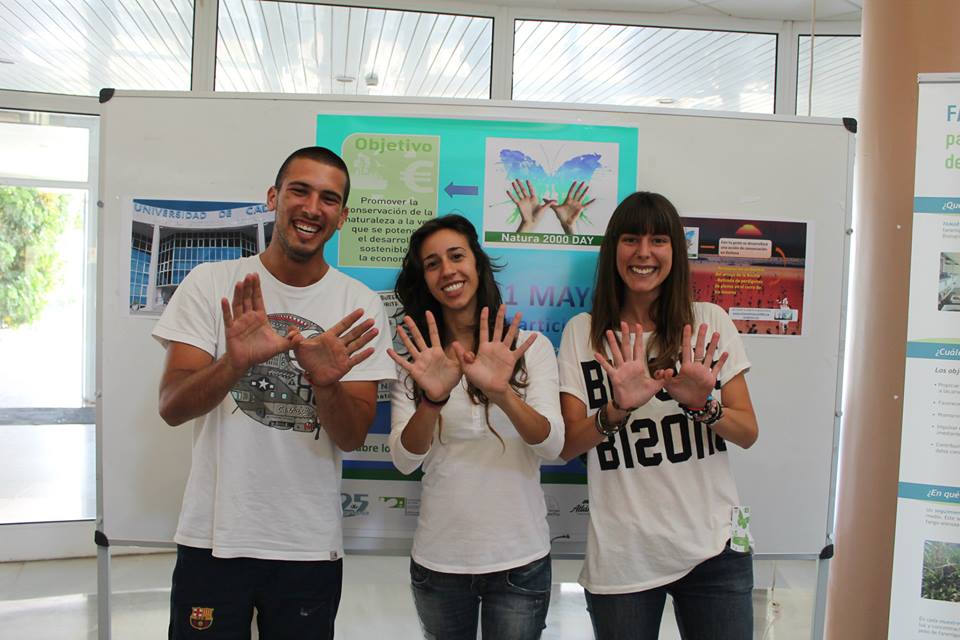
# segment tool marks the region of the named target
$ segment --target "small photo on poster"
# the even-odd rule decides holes
[[[618,143],[565,140],[503,138],[486,138],[483,229],[485,244],[529,248],[598,249],[611,214],[618,203],[617,196],[619,149]]]
[[[923,599],[960,603],[960,543],[925,540],[924,545],[921,593]]]
[[[808,223],[771,220],[683,216],[683,220],[695,300],[715,303],[727,311],[740,333],[775,336],[802,336],[806,270],[808,266],[806,254]]]
[[[940,259],[938,298],[937,307],[939,311],[960,311],[960,252],[940,252]]]
[[[133,199],[130,207],[132,222],[130,240],[129,295],[126,306],[131,316],[155,318],[161,314],[183,278],[198,264],[239,258],[257,254],[263,251],[271,238],[275,214],[263,203]]]

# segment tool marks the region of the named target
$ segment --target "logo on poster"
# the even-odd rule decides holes
[[[346,518],[358,516],[365,516],[369,515],[368,509],[369,503],[368,498],[368,494],[362,493],[353,494],[345,493],[341,493],[342,508],[343,516]]]
[[[574,513],[589,514],[589,499],[584,499],[583,501],[573,507],[570,511],[570,513]]]

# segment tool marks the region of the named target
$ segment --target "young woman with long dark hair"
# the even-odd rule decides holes
[[[675,207],[662,195],[641,191],[626,198],[613,213],[600,248],[592,310],[574,317],[564,329],[559,356],[562,411],[567,431],[562,455],[566,460],[587,453],[590,518],[585,562],[580,578],[597,639],[657,639],[666,595],[671,594],[682,639],[747,640],[752,637],[752,558],[749,551],[731,548],[734,514],[739,501],[726,453],[727,441],[747,449],[757,440],[758,428],[744,376],[749,364],[737,330],[725,312],[714,304],[693,302],[684,230]]]
[[[404,356],[388,351],[400,369],[392,394],[392,428],[389,440],[392,459],[402,473],[423,469],[420,512],[412,549],[411,578],[415,603],[425,637],[448,640],[475,639],[479,622],[483,637],[499,640],[534,640],[544,629],[551,588],[550,544],[544,496],[538,480],[540,463],[557,458],[563,445],[563,426],[560,414],[556,360],[551,343],[542,334],[519,330],[520,313],[505,327],[505,309],[493,274],[497,268],[481,248],[473,225],[461,215],[447,215],[427,222],[413,233],[395,288],[405,316],[397,331],[408,353]]]

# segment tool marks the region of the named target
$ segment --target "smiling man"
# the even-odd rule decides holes
[[[348,216],[349,175],[342,159],[326,148],[309,146],[288,156],[267,194],[268,207],[277,215],[268,249],[256,256],[196,266],[180,285],[152,334],[166,347],[166,360],[160,386],[160,415],[173,427],[196,418],[191,467],[176,534],[177,562],[173,576],[169,638],[249,638],[254,607],[261,638],[332,639],[342,580],[342,540],[340,499],[341,453],[362,446],[375,414],[377,381],[395,378],[395,369],[385,352],[390,343],[388,324],[377,294],[328,265],[322,248]]]

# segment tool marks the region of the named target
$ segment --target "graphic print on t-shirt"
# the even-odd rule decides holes
[[[295,354],[290,350],[278,354],[270,359],[251,368],[231,389],[231,394],[240,409],[249,417],[266,426],[278,429],[313,433],[318,427],[312,389],[296,359]],[[293,314],[280,313],[268,315],[268,320],[276,332],[283,336],[288,334],[290,327],[296,327],[306,339],[322,334],[325,330],[315,323]]]
[[[665,389],[661,389],[651,401],[649,415],[633,415],[617,434],[610,436],[595,447],[601,472],[620,468],[653,467],[666,463],[674,464],[704,459],[726,450],[726,442],[705,424],[690,420],[679,408]],[[608,402],[610,396],[607,379],[599,363],[592,360],[580,362],[589,409],[599,409]],[[673,369],[675,374],[678,369],[676,364]],[[720,389],[719,380],[715,388]]]

